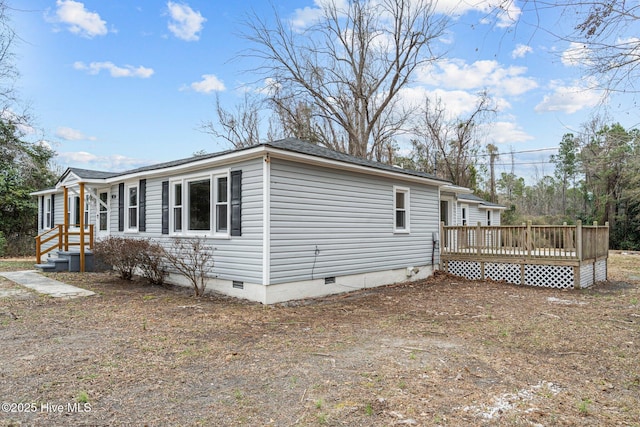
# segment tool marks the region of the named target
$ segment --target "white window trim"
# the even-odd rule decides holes
[[[139,183],[135,183],[131,184],[125,184],[125,226],[124,233],[137,233],[139,225],[139,210],[140,200]],[[135,227],[131,227],[130,222],[130,208],[134,208],[130,204],[130,190],[134,188],[136,189],[136,223]]]
[[[197,236],[221,239],[230,239],[230,216],[231,212],[230,205],[230,199],[231,195],[230,188],[231,182],[230,173],[230,169],[224,169],[214,170],[207,174],[198,174],[186,175],[171,179],[169,182],[169,236],[182,237]],[[202,180],[205,179],[210,179],[210,230],[188,230],[188,224],[189,199],[188,196],[188,183],[194,181]],[[227,230],[222,232],[216,232],[216,219],[217,183],[218,178],[227,178]],[[174,206],[175,196],[175,184],[181,184],[182,194],[182,231],[178,232],[174,231],[175,217]]]
[[[393,189],[393,230],[394,234],[410,234],[410,189],[407,187],[394,186]],[[405,201],[405,228],[397,228],[396,221],[396,213],[397,215],[396,203],[397,193],[403,193]]]

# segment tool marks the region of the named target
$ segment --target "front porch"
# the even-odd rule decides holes
[[[547,226],[535,226],[530,223],[520,226],[449,226],[441,225],[442,246],[441,251],[441,263],[444,271],[471,279],[504,281],[516,284],[566,289],[571,288],[578,289],[588,287],[599,281],[607,280],[607,267],[609,232],[609,225],[600,226],[596,223],[592,226],[583,226],[579,220],[576,225]]]
[[[93,255],[91,251],[94,247],[95,231],[94,224],[89,223],[89,215],[85,215],[88,199],[84,196],[96,197],[91,191],[85,191],[85,182],[77,182],[72,185],[63,187],[63,224],[53,225],[47,230],[35,237],[36,255],[36,268],[46,271],[61,271],[84,272],[93,270]],[[71,224],[71,213],[69,202],[71,192],[78,201],[78,205],[75,210],[77,223]],[[57,251],[57,256],[51,257],[53,251]],[[49,255],[45,263],[43,261],[45,255]]]

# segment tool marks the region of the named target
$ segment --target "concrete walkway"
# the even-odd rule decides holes
[[[56,298],[72,298],[95,295],[94,292],[73,286],[44,276],[32,270],[27,271],[0,272],[0,276],[4,277],[20,285],[31,289],[43,294]]]

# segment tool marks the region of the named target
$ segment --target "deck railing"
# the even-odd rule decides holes
[[[454,256],[458,259],[469,259],[488,258],[503,259],[516,258],[526,260],[568,260],[581,261],[606,257],[608,252],[609,230],[608,223],[601,227],[596,223],[592,226],[583,226],[580,221],[575,225],[532,225],[529,221],[527,225],[515,226],[449,226],[441,225],[441,253],[443,257]]]
[[[36,261],[39,265],[42,261],[42,256],[56,249],[68,251],[70,246],[83,246],[84,248],[93,249],[94,245],[94,224],[86,226],[84,233],[81,233],[78,225],[71,226],[65,233],[64,225],[58,224],[51,229],[46,231],[35,237],[36,245]],[[79,239],[72,239],[77,236]],[[46,245],[53,241],[54,243]]]

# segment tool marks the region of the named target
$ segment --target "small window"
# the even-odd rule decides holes
[[[138,186],[132,186],[128,188],[127,206],[128,216],[128,230],[137,230],[138,224]]]
[[[68,199],[68,210],[67,214],[68,222],[69,226],[74,227],[78,227],[80,222],[80,213],[79,209],[80,201],[80,196],[70,196]]]
[[[51,219],[51,197],[47,197],[49,198],[46,198],[45,217],[45,222],[46,228],[51,228],[52,224]]]
[[[182,232],[182,183],[176,183],[173,187],[173,232]]]
[[[216,221],[216,232],[227,232],[228,228],[228,177],[218,177],[216,180],[216,201],[215,205]]]
[[[491,226],[491,210],[487,210],[487,226]]]
[[[85,228],[88,228],[89,226],[90,200],[90,196],[86,195],[85,197],[84,208],[84,224]]]
[[[394,232],[409,232],[409,189],[407,188],[394,187]]]
[[[108,231],[108,192],[101,192],[99,195],[100,202],[98,203],[99,207],[99,231]]]
[[[467,225],[467,213],[468,207],[465,205],[464,204],[461,208],[461,213],[462,225],[465,226]]]

